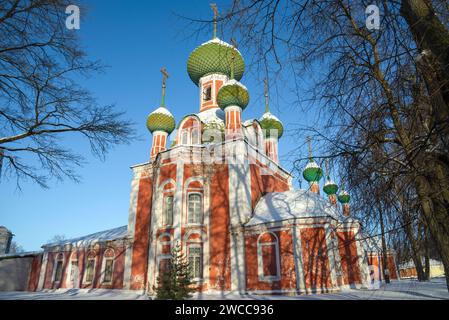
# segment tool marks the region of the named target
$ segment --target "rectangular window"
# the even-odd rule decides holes
[[[75,279],[75,272],[78,272],[78,261],[71,261],[70,276],[70,280],[72,283]]]
[[[56,282],[60,282],[62,279],[62,271],[63,261],[59,260],[58,260],[56,264],[55,276],[54,281]]]
[[[90,259],[89,261],[88,259],[86,270],[86,281],[87,283],[91,283],[93,281],[94,275],[95,261],[94,259]]]
[[[194,224],[200,224],[202,219],[202,196],[199,194],[189,194],[188,199],[188,222]]]
[[[211,99],[211,91],[212,87],[211,86],[207,86],[209,87],[204,88],[203,93],[203,101],[210,101]]]
[[[112,282],[113,272],[113,259],[106,259],[105,263],[104,276],[103,282],[107,283],[111,283]]]
[[[202,278],[202,270],[201,251],[201,247],[189,247],[188,260],[190,277],[193,279],[197,279]]]
[[[171,226],[173,223],[173,196],[165,196],[164,213],[164,224],[167,225]]]

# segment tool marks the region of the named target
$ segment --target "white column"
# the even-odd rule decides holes
[[[176,163],[176,176],[174,197],[173,208],[174,215],[173,220],[174,235],[173,238],[173,246],[176,246],[178,240],[180,245],[182,240],[181,237],[181,230],[183,210],[183,191],[184,169],[184,163],[183,159],[178,159]]]
[[[334,250],[335,248],[334,242],[331,236],[332,229],[331,228],[330,224],[326,224],[325,227],[325,236],[327,251],[328,260],[329,260],[331,279],[332,286],[333,288],[337,287],[337,282],[336,267]]]
[[[48,260],[48,252],[45,251],[43,255],[42,264],[41,266],[37,290],[43,290],[45,278],[47,266]]]
[[[295,268],[297,285],[297,289],[301,294],[306,292],[305,280],[304,275],[303,265],[302,246],[300,229],[299,225],[293,225],[292,228],[292,237],[294,252],[294,256]]]
[[[366,257],[366,253],[363,247],[363,245],[361,237],[359,225],[358,227],[353,229],[354,231],[356,241],[356,245],[358,258],[358,262],[360,271],[360,275],[362,284],[362,288],[368,288],[371,282],[369,271],[369,268]]]
[[[131,189],[129,210],[128,219],[128,234],[129,242],[126,246],[126,250],[124,272],[124,289],[129,289],[131,281],[131,275],[132,259],[133,245],[135,229],[135,223],[137,206],[139,189],[140,178],[140,174],[134,173],[133,181],[132,179],[131,184]]]
[[[240,294],[244,294],[246,291],[246,267],[245,252],[244,229],[241,227],[236,227],[230,230],[230,239],[231,261],[231,291],[236,292],[237,290]]]

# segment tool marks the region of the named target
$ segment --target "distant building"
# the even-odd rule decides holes
[[[398,265],[399,273],[401,278],[417,278],[417,271],[414,263],[413,260],[408,261],[408,262]],[[443,263],[440,261],[432,259],[431,258],[429,262],[430,266],[430,278],[441,277],[445,275]],[[424,258],[422,258],[422,264],[424,267],[425,263],[425,262]]]
[[[11,243],[13,235],[11,231],[9,231],[6,227],[2,226],[0,226],[0,255],[3,254],[8,254],[10,250]]]

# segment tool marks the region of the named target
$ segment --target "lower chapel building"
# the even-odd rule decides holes
[[[165,69],[161,106],[148,115],[147,126],[153,137],[149,162],[133,166],[128,225],[87,236],[43,245],[43,252],[34,255],[30,264],[27,291],[62,288],[109,288],[153,291],[159,274],[167,268],[172,249],[178,244],[189,261],[190,272],[197,290],[205,292],[273,293],[294,294],[335,291],[345,287],[369,287],[372,280],[380,278],[381,257],[377,246],[363,240],[359,222],[351,217],[349,207],[350,195],[344,190],[339,190],[328,174],[322,187],[326,196],[320,195],[320,181],[324,173],[312,157],[303,172],[304,179],[309,182],[309,189],[293,190],[291,175],[280,165],[278,155],[278,141],[283,132],[283,124],[269,110],[267,89],[265,112],[260,119],[242,121],[242,113],[249,102],[249,94],[245,86],[240,83],[245,67],[242,56],[236,48],[215,38],[194,49],[188,60],[187,70],[191,79],[199,88],[200,107],[198,113],[188,114],[177,123],[165,104]],[[387,263],[391,279],[398,279],[393,255],[390,251]],[[168,137],[175,129],[173,143],[168,146]]]

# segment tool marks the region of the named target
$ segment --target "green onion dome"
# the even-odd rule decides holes
[[[349,203],[350,199],[350,197],[349,193],[345,190],[344,189],[342,190],[341,191],[338,196],[338,201],[343,204]]]
[[[334,195],[337,193],[338,189],[338,185],[332,180],[331,180],[328,176],[324,185],[323,190],[327,195]]]
[[[321,179],[323,175],[323,171],[322,170],[316,162],[312,159],[311,159],[306,166],[303,172],[303,176],[306,181],[311,182],[317,182]]]
[[[245,64],[243,58],[239,51],[231,45],[217,38],[216,38],[204,43],[195,49],[189,56],[187,64],[187,71],[192,81],[198,85],[200,78],[206,75],[216,73],[227,75],[229,78],[231,75],[231,62],[233,54],[235,52],[234,67],[234,77],[236,80],[240,80],[244,74]]]
[[[259,120],[260,125],[263,130],[265,130],[265,137],[269,139],[271,132],[270,130],[277,130],[277,136],[278,140],[283,134],[283,125],[281,121],[269,111],[266,111]]]
[[[223,110],[227,107],[233,105],[239,106],[243,110],[248,105],[249,101],[249,94],[247,88],[239,82],[233,79],[226,82],[219,90],[217,96],[217,102],[219,107]]]
[[[169,134],[174,130],[176,125],[175,120],[173,116],[166,107],[160,107],[148,115],[147,120],[147,126],[148,130],[152,133],[155,131],[163,131]]]

